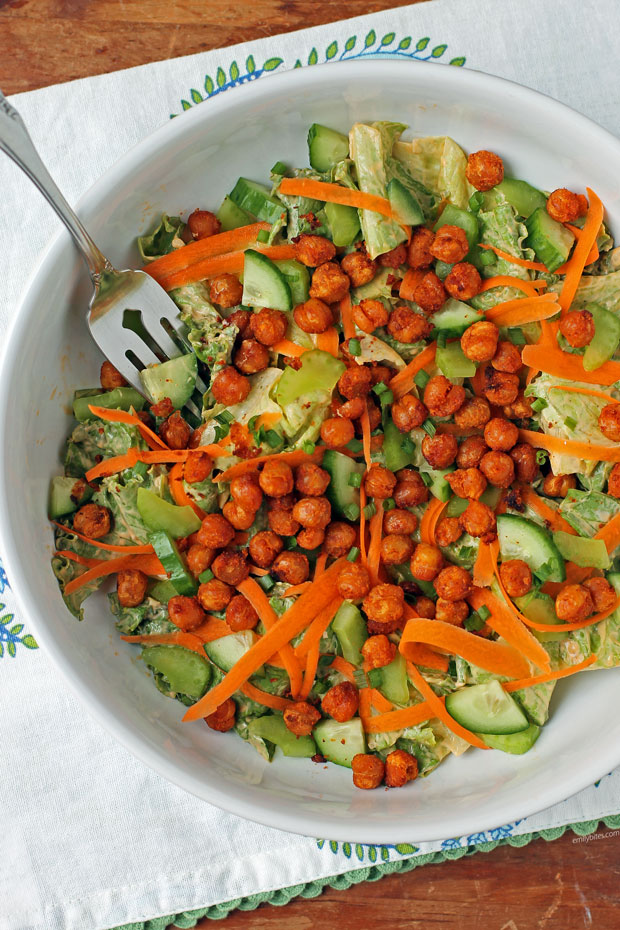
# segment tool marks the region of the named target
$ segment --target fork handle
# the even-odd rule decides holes
[[[37,187],[55,211],[70,233],[87,264],[92,278],[96,282],[104,271],[111,270],[112,266],[100,251],[87,232],[76,214],[67,202],[44,165],[18,112],[0,91],[0,147],[25,173]]]

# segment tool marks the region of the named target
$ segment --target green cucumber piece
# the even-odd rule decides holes
[[[555,531],[553,535],[553,539],[560,553],[564,559],[574,562],[577,566],[607,570],[610,566],[609,555],[604,541],[592,538],[586,538],[569,534],[563,531]]]
[[[463,688],[446,696],[445,703],[446,709],[455,720],[470,731],[504,735],[526,730],[530,724],[527,718],[514,699],[505,691],[496,679],[488,682]]]
[[[293,304],[291,290],[287,279],[281,270],[266,255],[251,249],[245,251],[244,262],[243,289],[242,302],[245,306],[275,309],[283,311],[291,311]]]
[[[493,189],[504,195],[506,201],[512,205],[520,216],[527,218],[537,209],[546,209],[546,205],[547,199],[543,193],[525,181],[511,178],[505,178]]]
[[[537,207],[526,220],[525,224],[528,231],[528,235],[524,243],[525,247],[533,250],[538,260],[542,262],[551,273],[558,269],[568,258],[570,251],[575,240],[574,234],[562,224],[554,220],[547,212],[545,207]]]
[[[352,759],[357,754],[366,752],[366,740],[361,720],[357,717],[346,722],[340,723],[332,719],[321,720],[315,727],[313,733],[318,750],[327,760],[339,765],[351,768]]]
[[[398,650],[395,657],[390,664],[381,668],[381,682],[379,689],[386,698],[395,704],[404,705],[408,703],[410,697],[408,684],[406,662],[404,657]]]
[[[446,225],[453,225],[462,228],[466,233],[470,248],[470,250],[477,244],[479,237],[479,225],[477,217],[472,213],[449,203],[445,207],[435,225],[433,230],[436,232],[442,227]]]
[[[248,726],[249,735],[269,741],[280,748],[285,756],[291,757],[310,758],[317,753],[316,745],[312,736],[296,736],[287,728],[282,716],[272,714],[252,719]]]
[[[196,356],[192,353],[174,358],[166,362],[145,368],[140,373],[140,379],[153,405],[167,397],[172,403],[175,409],[181,409],[191,396],[195,388],[198,371]]]
[[[476,372],[476,364],[466,357],[459,341],[455,341],[442,346],[437,345],[436,354],[436,364],[439,369],[446,377],[451,379],[458,378],[469,378],[474,376]]]
[[[523,754],[530,750],[538,738],[542,728],[535,724],[531,723],[528,728],[519,732],[503,735],[484,733],[477,734],[491,749],[495,749],[512,754]]]
[[[120,387],[104,393],[77,396],[77,391],[73,403],[73,412],[76,419],[82,422],[95,418],[89,409],[89,405],[99,406],[109,409],[116,409],[128,411],[133,407],[137,411],[142,411],[146,399],[136,390],[130,387]]]
[[[337,131],[317,123],[313,123],[310,127],[308,133],[308,139],[309,161],[312,168],[316,171],[323,173],[329,172],[334,166],[348,157],[349,151],[349,137]]]
[[[356,666],[361,666],[362,660],[361,648],[368,637],[367,626],[358,608],[349,601],[344,601],[338,610],[332,622],[332,628],[337,637],[344,659]]]
[[[228,672],[254,644],[257,636],[250,630],[244,630],[220,638],[205,644],[205,650],[212,662],[224,672]],[[264,669],[262,665],[254,674],[259,675],[263,674]]]
[[[387,185],[387,196],[398,222],[405,225],[417,226],[425,222],[424,214],[415,196],[396,178],[392,178]]]
[[[431,494],[440,501],[448,501],[452,495],[452,490],[449,484],[446,480],[446,476],[454,471],[456,467],[452,466],[443,470],[436,469],[421,469],[421,474],[428,476],[431,479],[427,486]]]
[[[484,318],[482,314],[471,307],[467,304],[453,298],[449,298],[440,310],[432,316],[432,322],[435,329],[439,331],[448,333],[452,336],[457,337],[463,334],[468,327]]]
[[[51,520],[56,520],[61,517],[73,513],[91,498],[94,492],[92,488],[81,479],[73,477],[55,476],[51,480],[49,497],[48,514]],[[78,494],[75,493],[76,485]]]
[[[352,486],[349,482],[349,478],[353,473],[362,476],[365,470],[365,466],[344,454],[333,450],[327,450],[323,457],[322,466],[330,475],[331,479],[325,493],[335,512],[340,516],[346,516],[347,509],[352,505],[359,507],[360,499],[359,488]]]
[[[252,224],[256,220],[255,216],[233,202],[229,196],[227,195],[216,215],[220,222],[222,231],[228,231],[248,225]]]
[[[282,202],[273,196],[269,188],[264,185],[240,176],[230,194],[229,198],[235,205],[258,219],[272,224],[278,221],[286,210]]]
[[[395,425],[390,417],[384,422],[384,442],[382,448],[385,458],[385,465],[391,472],[396,472],[412,464],[416,451],[408,452],[403,449],[403,441],[410,436],[400,431]]]
[[[183,558],[180,553],[173,538],[164,530],[158,530],[150,533],[148,538],[167,575],[168,579],[179,595],[194,596],[198,589],[197,582],[188,570]]]
[[[583,359],[583,366],[585,371],[594,371],[607,361],[612,358],[620,343],[620,320],[617,316],[596,303],[589,303],[587,308],[594,318],[595,334],[591,341],[586,347]]]
[[[523,615],[533,621],[540,624],[551,625],[563,623],[556,615],[553,598],[543,592],[538,592],[533,599],[529,594],[519,598],[515,598],[515,604]],[[541,642],[561,641],[567,638],[567,634],[563,632],[552,633],[554,632],[532,630],[533,635]]]
[[[167,604],[171,598],[177,595],[178,591],[170,581],[160,581],[162,580],[153,582],[148,588],[147,595],[160,602],[160,603]]]
[[[310,280],[310,274],[308,268],[295,260],[281,260],[274,263],[286,279],[290,289],[293,305],[296,306],[307,301],[309,296]]]
[[[201,521],[190,506],[178,506],[165,500],[152,491],[145,488],[139,488],[137,492],[137,505],[138,511],[146,527],[150,530],[164,530],[174,538],[180,538],[188,536],[200,529]]]
[[[287,367],[278,381],[276,388],[276,401],[281,407],[297,402],[300,397],[320,390],[331,394],[339,378],[346,368],[343,362],[335,358],[330,354],[321,350],[311,350],[303,354],[301,358],[301,367],[297,370]]]
[[[502,514],[497,516],[497,530],[502,560],[521,559],[528,564],[533,573],[546,581],[557,582],[564,581],[566,577],[565,562],[550,533],[543,527],[524,517],[513,514]]]
[[[198,654],[177,645],[157,645],[144,648],[141,654],[143,661],[152,669],[163,676],[169,684],[172,691],[197,699],[201,698],[207,689],[211,679],[211,668],[207,660],[202,658]]]
[[[340,204],[325,203],[325,211],[333,244],[337,247],[345,247],[351,245],[357,237],[360,231],[359,215],[356,208]]]

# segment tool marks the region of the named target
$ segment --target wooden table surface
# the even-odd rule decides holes
[[[329,890],[315,900],[300,899],[283,908],[264,906],[253,912],[236,912],[220,924],[228,930],[309,930],[320,927],[342,930],[369,930],[384,926],[390,930],[549,930],[612,930],[620,925],[620,836],[604,828],[584,842],[570,833],[550,844],[541,839],[521,849],[507,847],[363,884],[342,892]],[[184,54],[188,54],[289,31],[405,4],[408,0],[309,0],[0,0],[0,87],[8,94]],[[199,930],[213,930],[215,924],[204,920]]]

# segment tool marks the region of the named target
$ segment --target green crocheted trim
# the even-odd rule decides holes
[[[378,864],[354,870],[338,875],[280,889],[251,895],[192,911],[124,925],[112,930],[164,930],[173,925],[184,930],[195,927],[198,921],[205,918],[216,920],[224,919],[235,909],[250,911],[265,903],[277,906],[284,906],[296,897],[309,898],[318,897],[327,886],[341,891],[364,881],[376,881],[387,875],[399,872],[408,872],[419,866],[457,859],[480,852],[489,852],[502,845],[522,847],[539,838],[549,841],[557,840],[569,829],[579,836],[591,835],[601,823],[611,829],[620,829],[620,814],[595,820],[576,823],[531,833],[506,838],[473,846],[448,849],[408,859]]]

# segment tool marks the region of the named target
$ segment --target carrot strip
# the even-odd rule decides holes
[[[413,301],[416,288],[423,278],[426,272],[424,270],[408,269],[405,274],[401,282],[399,290],[399,297],[404,300]]]
[[[313,647],[318,644],[323,634],[328,627],[343,601],[342,597],[336,596],[334,600],[318,613],[309,626],[303,637],[297,645],[294,650],[296,657],[300,659],[304,658]]]
[[[436,342],[432,342],[399,372],[391,379],[389,386],[393,392],[396,399],[400,398],[411,390],[414,385],[414,378],[417,373],[434,362],[436,350]]]
[[[222,445],[212,444],[192,449],[175,450],[163,449],[145,451],[133,448],[123,455],[115,456],[106,459],[86,472],[85,476],[87,481],[92,481],[101,477],[107,477],[134,466],[138,462],[143,462],[147,464],[171,464],[185,461],[193,454],[197,452],[204,452],[212,457],[226,456],[231,453]]]
[[[161,276],[158,283],[167,291],[224,273],[240,274],[244,270],[245,251],[243,250],[207,258],[177,271]],[[295,258],[294,246],[286,245],[269,246],[257,244],[255,249],[275,261]]]
[[[79,555],[71,550],[58,550],[54,552],[54,556],[61,556],[80,565],[85,566],[89,568],[93,568],[98,566],[104,564],[106,560],[97,558],[95,557],[91,558]]]
[[[511,678],[529,676],[529,665],[526,659],[511,647],[493,641],[487,640],[445,622],[436,620],[413,619],[408,620],[403,632],[399,648],[405,658],[409,658],[407,647],[410,642],[422,642],[463,658],[488,671]]]
[[[269,570],[256,566],[253,564],[249,564],[249,570],[251,574],[258,576],[264,576],[269,574]],[[244,544],[237,538],[242,534],[235,534],[235,543],[242,545]]]
[[[112,422],[118,422],[133,426],[137,428],[143,438],[152,449],[169,449],[164,441],[135,415],[125,411],[110,409],[94,405],[89,405],[89,409],[92,414],[105,421]]]
[[[326,565],[328,557],[328,553],[322,551],[318,556],[316,560],[314,573],[313,580],[315,581],[322,575],[325,570]]]
[[[512,692],[536,685],[571,676],[588,668],[596,661],[597,655],[593,654],[585,660],[571,667],[520,680],[507,682],[502,682],[502,687],[508,692]]]
[[[230,482],[234,478],[251,472],[270,461],[283,461],[293,467],[310,462],[317,464],[321,462],[323,455],[326,450],[324,446],[318,446],[313,453],[309,454],[299,450],[295,450],[288,452],[277,453],[260,456],[238,462],[215,477],[216,482]]]
[[[201,521],[205,518],[205,513],[187,493],[184,485],[183,468],[183,463],[178,463],[173,466],[168,476],[168,482],[171,494],[175,503],[179,506],[189,506]]]
[[[365,408],[360,420],[362,431],[362,438],[364,457],[367,469],[370,469],[372,463],[371,458],[371,434],[369,416],[367,408]]]
[[[338,671],[350,681],[353,682],[354,678],[355,666],[340,656],[335,656],[331,664],[331,667]]]
[[[575,385],[552,385],[550,389],[566,392],[571,392],[578,393],[606,401],[607,403],[614,404],[619,403],[619,400],[604,392]]]
[[[596,241],[604,216],[604,207],[597,195],[590,188],[586,188],[589,201],[589,205],[584,226],[566,266],[563,286],[559,296],[559,302],[565,314],[568,310],[574,299],[590,252]]]
[[[370,541],[368,551],[368,567],[372,584],[375,585],[379,583],[379,570],[381,550],[383,519],[383,509],[379,500],[377,510],[370,521]]]
[[[352,306],[350,294],[348,294],[339,302],[339,308],[345,341],[356,336],[356,330],[352,315]]]
[[[497,287],[511,287],[520,290],[529,297],[534,298],[537,296],[537,287],[546,288],[547,284],[543,281],[532,282],[510,275],[499,275],[488,278],[484,281],[480,290],[480,294]]]
[[[417,666],[421,666],[444,672],[448,672],[449,662],[447,656],[438,653],[434,650],[422,643],[410,643],[408,647],[408,653],[411,662]],[[408,619],[419,618],[414,609],[406,603],[404,616]]]
[[[620,513],[609,520],[607,524],[597,531],[594,538],[604,541],[610,556],[620,543]]]
[[[607,361],[593,371],[586,371],[583,366],[582,357],[563,352],[559,347],[540,342],[524,346],[522,350],[522,362],[536,370],[570,381],[609,386],[620,380],[620,362],[612,361]]]
[[[521,267],[533,270],[548,272],[548,270],[544,264],[523,259],[512,255],[503,250],[491,245],[479,243],[479,248],[492,250],[498,257]]]
[[[421,520],[420,527],[420,537],[422,542],[436,546],[435,531],[440,516],[448,502],[441,501],[433,497],[428,503]]]
[[[541,517],[554,531],[561,530],[572,535],[577,535],[576,530],[564,519],[560,513],[549,506],[543,498],[539,497],[531,487],[527,486],[520,487],[523,501]]]
[[[411,665],[408,669],[411,680],[426,702],[433,715],[439,718],[450,730],[473,746],[482,749],[488,748],[480,738],[457,723],[451,715],[447,712],[444,702],[439,698],[428,684],[415,666]]]
[[[477,556],[473,568],[473,582],[475,586],[482,588],[488,588],[493,578],[496,560],[499,549],[499,544],[497,539],[490,543],[484,542],[481,538],[479,545]]]
[[[550,318],[561,310],[555,294],[550,293],[532,298],[523,298],[507,301],[497,305],[486,312],[486,319],[500,326],[517,326]]]
[[[308,651],[306,659],[302,686],[299,693],[299,700],[305,702],[315,682],[319,658],[319,645],[318,640]]]
[[[148,575],[165,575],[166,573],[159,559],[154,555],[127,555],[105,561],[94,567],[67,583],[64,594],[70,594],[79,589],[91,581],[120,571],[133,569],[141,571]]]
[[[591,461],[605,461],[616,462],[620,461],[620,445],[610,446],[565,439],[522,428],[519,432],[520,441],[528,443],[536,448],[541,448],[553,453],[566,454],[581,459]]]
[[[364,730],[368,733],[379,733],[395,731],[418,725],[433,717],[434,713],[426,701],[416,705],[392,711],[363,719]]]
[[[283,597],[291,597],[296,596],[301,594],[305,591],[312,585],[312,581],[307,581],[302,583],[288,587],[283,593]]]
[[[280,184],[280,192],[286,195],[301,196],[329,203],[336,203],[373,211],[389,218],[395,218],[390,202],[387,198],[357,190],[344,187],[339,184],[317,181],[312,178],[283,178]]]
[[[282,712],[292,705],[293,702],[280,696],[270,694],[256,687],[248,681],[241,686],[240,690],[248,697],[252,700],[263,705]]]
[[[379,690],[372,688],[370,691],[371,702],[372,706],[381,713],[386,713],[392,711],[394,707],[391,701],[384,697]]]
[[[154,550],[150,544],[140,545],[114,545],[102,542],[79,533],[73,529],[55,521],[50,521],[57,527],[66,533],[74,535],[83,541],[101,550],[122,553],[127,555],[152,554]]]
[[[300,346],[288,339],[283,339],[272,346],[272,350],[282,355],[296,358],[300,357],[310,349]]]
[[[581,629],[591,626],[604,620],[616,610],[620,605],[620,598],[617,598],[615,602],[611,607],[600,613],[593,615],[584,621],[572,623],[558,624],[541,624],[524,617],[523,622],[533,629],[543,632],[569,632],[574,630]]]
[[[126,642],[147,645],[179,645],[206,658],[203,642],[192,633],[180,632],[176,632],[157,634],[131,635],[121,635],[120,639]]]
[[[372,696],[370,687],[366,687],[359,690],[359,715],[363,724],[372,718]]]
[[[204,623],[198,628],[192,630],[192,634],[200,639],[201,642],[208,643],[232,634],[233,632],[225,621],[213,616],[209,615]]]
[[[334,326],[331,326],[324,332],[317,335],[316,344],[317,348],[330,354],[335,357],[338,357],[339,345],[339,338],[338,333]]]
[[[255,242],[258,234],[262,230],[270,230],[270,224],[265,222],[258,222],[252,224],[227,231],[196,241],[191,242],[178,249],[161,257],[146,265],[143,269],[156,280],[182,269],[190,266],[203,259],[236,251]]]
[[[361,563],[367,568],[366,524],[365,510],[367,499],[366,492],[363,480],[359,490],[360,496],[359,534],[359,543]]]
[[[535,665],[548,672],[550,665],[550,659],[544,648],[529,631],[523,622],[523,616],[511,602],[502,582],[495,561],[494,566],[496,576],[506,603],[504,604],[487,589],[476,589],[468,599],[470,604],[477,610],[484,605],[490,610],[490,614],[486,619],[487,625],[510,645]]]

